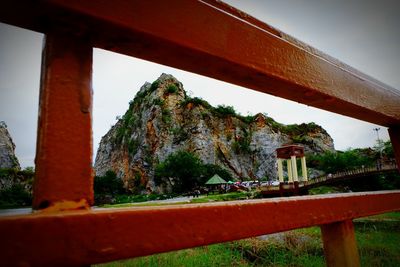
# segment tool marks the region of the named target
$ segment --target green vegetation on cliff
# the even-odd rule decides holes
[[[295,143],[307,143],[305,137],[308,133],[320,131],[324,134],[328,133],[320,126],[312,122],[310,123],[295,124],[285,125],[277,122],[272,118],[264,114],[266,122],[274,131],[283,133],[288,135],[292,137]],[[205,100],[201,98],[197,97],[191,98],[192,97],[187,97],[181,102],[181,106],[185,106],[190,103],[197,106],[201,106],[209,111],[213,114],[219,117],[224,118],[229,116],[234,117],[246,124],[249,124],[255,121],[257,115],[250,115],[244,116],[236,112],[233,106],[218,105],[217,107],[214,107]]]

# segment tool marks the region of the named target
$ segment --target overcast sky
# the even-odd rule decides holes
[[[379,1],[361,0],[301,0],[283,1],[251,0],[245,1],[229,0],[228,3],[283,31],[399,90],[400,88],[400,5],[395,1],[383,0]],[[204,98],[213,105],[223,104],[234,106],[236,110],[245,115],[264,112],[279,122],[286,124],[308,122],[315,122],[323,126],[334,139],[336,149],[344,150],[350,147],[366,147],[373,146],[376,140],[376,134],[373,130],[374,125],[249,90],[212,79],[141,60],[101,50],[94,49],[94,73],[93,78],[94,100],[93,126],[94,138],[94,156],[100,139],[116,121],[116,116],[124,114],[129,104],[142,84],[147,81],[152,82],[164,72],[174,75],[191,95]],[[17,157],[23,167],[34,165],[39,87],[40,61],[43,35],[0,23],[0,119],[5,121],[16,145]],[[387,130],[381,126],[380,137],[387,140]]]

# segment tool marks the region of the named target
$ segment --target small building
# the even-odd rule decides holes
[[[286,161],[287,166],[288,178],[288,182],[298,184],[299,178],[297,168],[297,158],[300,158],[301,162],[302,174],[301,180],[305,182],[308,181],[307,169],[306,165],[306,161],[304,153],[304,147],[299,145],[286,145],[276,149],[277,156],[278,170],[278,175],[280,184],[284,184],[283,167],[283,162]]]
[[[221,187],[222,190],[222,185],[226,185],[227,183],[226,181],[217,174],[216,174],[210,178],[205,184],[206,186],[210,186],[213,190],[214,189],[218,187]]]

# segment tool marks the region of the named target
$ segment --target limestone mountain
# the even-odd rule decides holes
[[[17,158],[15,155],[15,145],[8,131],[7,126],[2,120],[0,123],[0,168],[13,168],[20,169],[20,166]]]
[[[317,153],[329,150],[334,150],[333,140],[323,128],[313,123],[296,125],[284,125],[263,114],[258,114],[254,116],[243,116],[236,114],[233,108],[228,106],[213,107],[207,102],[199,98],[192,98],[187,96],[182,84],[171,75],[163,74],[152,84],[145,83],[130,104],[127,111],[101,140],[97,153],[94,168],[97,175],[102,176],[109,170],[113,170],[124,181],[125,187],[130,188],[138,187],[145,188],[149,191],[163,191],[161,187],[154,182],[154,174],[155,166],[164,160],[169,154],[182,150],[193,152],[206,164],[214,164],[223,167],[235,178],[254,178],[258,179],[267,177],[275,179],[276,175],[276,162],[275,149],[283,144],[302,143],[307,151]]]

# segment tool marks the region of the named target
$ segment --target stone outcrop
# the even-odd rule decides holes
[[[144,84],[130,105],[128,110],[109,131],[102,139],[98,149],[94,167],[97,175],[104,175],[107,170],[114,170],[123,181],[126,187],[131,188],[140,185],[143,191],[160,191],[153,179],[155,166],[170,154],[179,150],[187,150],[196,154],[204,163],[220,165],[230,172],[233,177],[238,179],[247,178],[259,179],[265,177],[276,179],[276,162],[275,149],[283,144],[300,143],[304,145],[307,152],[317,153],[329,150],[334,150],[333,141],[327,132],[319,126],[312,123],[297,125],[284,125],[263,114],[258,114],[254,116],[242,116],[235,113],[233,108],[224,106],[213,107],[204,100],[187,96],[182,84],[171,75],[163,74],[154,82]]]
[[[10,135],[7,129],[5,122],[1,121],[0,124],[0,168],[13,168],[20,169],[20,166],[18,160],[15,155],[15,144],[14,144]]]

